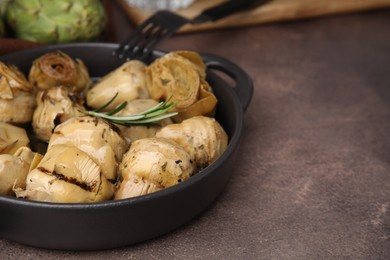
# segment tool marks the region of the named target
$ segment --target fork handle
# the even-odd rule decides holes
[[[228,0],[230,1],[223,2],[223,3],[211,8],[204,10],[201,14],[197,16],[193,19],[191,21],[192,24],[197,24],[206,22],[211,21],[215,21],[222,18],[251,6],[253,4],[264,4],[262,3],[269,1],[267,0]]]

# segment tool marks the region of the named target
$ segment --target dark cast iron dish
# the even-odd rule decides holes
[[[239,66],[224,58],[206,54],[201,54],[207,66],[207,80],[213,88],[218,100],[216,118],[222,125],[228,134],[229,138],[228,148],[220,158],[203,170],[186,181],[164,190],[143,196],[121,200],[96,203],[72,204],[48,203],[24,200],[9,196],[0,196],[0,238],[32,246],[51,249],[68,250],[100,250],[120,247],[144,241],[164,234],[188,222],[207,208],[219,195],[234,172],[234,165],[243,131],[243,113],[250,103],[253,92],[253,87],[251,79]],[[11,63],[19,67],[23,72],[27,73],[34,59],[50,51],[61,50],[73,57],[82,59],[88,67],[92,77],[99,77],[116,68],[123,62],[112,56],[112,52],[117,48],[118,44],[100,43],[79,43],[75,44],[52,45],[25,50],[2,56],[0,60]],[[234,82],[233,86],[227,79],[214,71],[221,72],[231,77]],[[162,56],[164,52],[156,51],[152,54],[154,58]]]

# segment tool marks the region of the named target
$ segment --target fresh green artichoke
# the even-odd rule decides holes
[[[51,43],[78,42],[96,40],[101,36],[105,28],[107,19],[103,4],[101,0],[63,0],[59,1],[51,0],[11,0],[8,4],[5,15],[5,18],[15,37],[36,42]]]

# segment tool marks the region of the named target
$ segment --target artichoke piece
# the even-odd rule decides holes
[[[34,154],[29,147],[20,147],[13,155],[9,154],[0,154],[0,195],[13,195],[12,189],[21,189],[25,187],[26,183],[26,177],[29,171],[32,162],[34,157]]]
[[[15,126],[8,123],[0,122],[0,154],[13,154],[21,147],[28,146],[30,142],[26,130],[20,127]]]
[[[173,123],[171,119],[168,118],[154,124],[152,125],[132,125],[128,126],[118,125],[121,135],[126,138],[126,140],[130,143],[134,141],[139,139],[144,138],[154,137],[157,131],[163,126]],[[152,99],[136,99],[127,103],[126,107],[120,111],[115,115],[121,116],[132,115],[142,112],[157,105],[159,103]]]
[[[176,108],[179,109],[185,108],[193,104],[197,100],[199,91],[200,81],[200,77],[196,67],[191,61],[181,56],[177,55],[173,52],[166,55],[154,61],[147,69],[147,84],[149,92],[152,98],[156,100],[165,100],[170,97],[172,97],[172,102],[176,102]]]
[[[8,4],[5,17],[8,25],[14,32],[16,37],[31,41],[47,43],[57,43],[89,41],[97,39],[101,36],[106,26],[107,20],[106,14],[101,0],[63,0],[59,1],[47,0],[13,0]]]
[[[123,155],[128,148],[128,144],[124,138],[117,133],[117,128],[106,121],[102,119],[86,116],[72,118],[58,125],[55,129],[49,141],[48,150],[55,145],[62,144],[66,144],[75,146],[89,155],[99,166],[103,174],[108,180],[115,181],[117,178],[117,168],[119,163],[122,159]]]
[[[37,102],[37,106],[34,112],[33,117],[32,125],[35,133],[38,138],[43,141],[48,142],[56,125],[60,124],[70,118],[84,115],[85,108],[81,105],[81,101],[74,96],[69,92],[67,88],[61,86],[59,87],[53,87],[47,90],[41,91],[38,92],[36,100]]]
[[[193,63],[202,81],[206,79],[206,66],[202,58],[197,52],[185,50],[180,50],[178,51],[171,52],[171,55],[176,55],[181,56],[187,59]]]
[[[201,57],[198,53],[190,51],[176,51],[167,54],[153,62],[147,69],[147,79],[148,87],[151,97],[156,100],[164,100],[171,96],[173,102],[176,102],[176,106],[170,111],[180,113],[172,119],[176,122],[180,122],[188,118],[201,115],[210,116],[214,115],[217,100],[211,87],[206,80],[206,66]]]
[[[119,168],[119,173],[122,180],[115,194],[115,199],[123,199],[143,195],[167,188],[186,180],[193,174],[194,170],[193,164],[189,155],[183,148],[176,143],[170,140],[162,138],[145,138],[133,142],[129,150],[124,156]]]
[[[218,101],[216,97],[213,93],[211,88],[206,81],[202,81],[200,88],[199,97],[197,101],[188,107],[177,111],[179,113],[172,119],[177,123],[179,123],[186,119],[197,116],[203,116],[201,115],[212,117],[214,116],[215,112],[216,105]],[[173,107],[172,111],[177,109]]]
[[[34,60],[29,73],[28,79],[34,86],[41,90],[45,90],[52,87],[61,86],[68,88],[70,92],[80,93],[87,90],[87,88],[91,85],[91,81],[88,70],[83,61],[79,59],[73,59],[68,55],[60,51],[54,51],[41,56],[35,60]]]
[[[86,97],[88,105],[93,108],[96,109],[104,105],[113,97],[115,93],[119,93],[117,97],[110,105],[105,108],[107,111],[112,110],[123,102],[138,99],[150,98],[146,84],[146,66],[143,62],[135,60],[125,62],[125,63],[99,80],[88,92]]]
[[[189,153],[197,168],[197,170],[204,168],[213,162],[226,150],[228,142],[228,136],[220,124],[213,118],[202,116],[197,116],[185,120],[179,124],[172,124],[164,127],[156,133],[156,137],[169,139],[174,141],[184,148]]]
[[[111,199],[114,193],[114,184],[108,181],[101,172],[100,166],[91,159],[89,155],[74,146],[68,145],[55,145],[49,149],[35,169],[28,173],[27,178],[26,190],[16,190],[16,195],[31,200],[64,203],[73,203],[96,202],[103,201]]]
[[[35,105],[35,98],[33,92],[33,88],[24,75],[17,67],[13,65],[0,62],[0,121],[4,122],[8,122],[18,124],[23,124],[31,121],[33,112]]]

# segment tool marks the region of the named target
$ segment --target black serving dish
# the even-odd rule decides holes
[[[188,180],[170,188],[151,194],[134,198],[96,203],[78,204],[63,204],[29,201],[8,196],[0,196],[0,237],[9,240],[36,247],[65,250],[97,250],[114,248],[141,242],[164,234],[186,223],[206,209],[219,195],[234,172],[234,165],[243,131],[243,114],[250,102],[253,92],[253,86],[250,77],[239,67],[227,59],[207,54],[201,54],[207,66],[207,80],[213,88],[218,100],[216,118],[222,125],[228,134],[229,138],[228,148],[218,160]],[[33,60],[50,51],[60,50],[75,58],[81,58],[88,67],[92,77],[99,77],[118,67],[123,61],[117,59],[111,54],[118,46],[117,44],[97,43],[79,43],[75,44],[53,45],[25,50],[2,56],[0,60],[14,64],[27,74]],[[226,74],[234,80],[233,87],[225,77],[221,77],[219,72]],[[157,58],[165,53],[155,50],[152,57]]]

